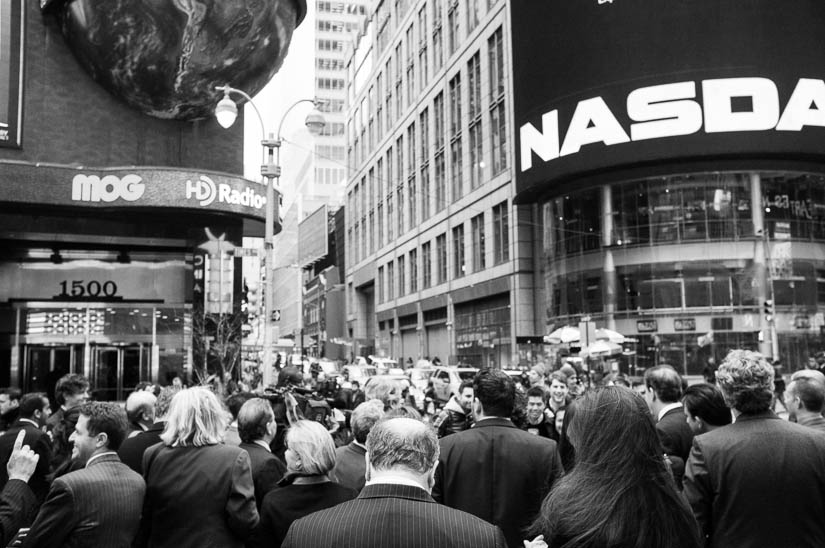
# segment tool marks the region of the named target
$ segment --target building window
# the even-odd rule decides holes
[[[388,243],[394,241],[394,201],[393,194],[395,185],[393,177],[393,151],[391,147],[387,150],[386,157],[387,168],[386,175],[387,186],[386,189],[387,216],[387,223],[386,221]]]
[[[377,299],[378,303],[384,303],[384,267],[382,266],[378,268],[378,272],[377,276],[378,280],[377,293]]]
[[[457,278],[465,275],[465,253],[464,230],[464,225],[462,224],[452,229],[453,262],[453,277]]]
[[[435,206],[436,212],[443,210],[446,206],[446,173],[444,151],[445,140],[444,135],[444,97],[442,91],[435,97],[433,106],[434,118],[434,159],[435,181]]]
[[[375,88],[376,92],[375,107],[376,140],[376,143],[380,141],[383,135],[383,126],[384,122],[383,117],[383,97],[382,74],[379,73],[376,78]]]
[[[430,242],[426,242],[421,246],[422,256],[422,289],[426,289],[432,286],[432,267],[431,246]]]
[[[420,156],[419,160],[420,166],[421,196],[421,210],[422,222],[426,220],[430,217],[430,204],[431,200],[430,191],[429,156],[429,112],[426,108],[419,114],[420,142]]]
[[[495,265],[509,260],[509,220],[508,203],[505,201],[493,207],[492,211],[493,215],[494,246],[493,253],[493,259]]]
[[[403,111],[403,71],[402,44],[400,40],[395,49],[395,75],[396,79],[395,86],[395,92],[396,98],[395,106],[396,116],[400,116]]]
[[[396,203],[397,233],[399,237],[404,233],[404,216],[405,208],[404,185],[404,171],[405,167],[404,160],[404,147],[403,134],[396,141],[396,167],[397,171],[396,178]]]
[[[436,237],[436,255],[437,277],[437,284],[445,283],[447,279],[447,249],[446,234],[442,234]]]
[[[384,74],[385,84],[385,92],[384,96],[385,104],[385,132],[389,132],[393,122],[393,115],[392,111],[393,101],[393,79],[391,69],[391,57],[388,57],[385,66]]]
[[[462,135],[461,130],[462,126],[461,107],[461,85],[460,72],[449,81],[450,105],[450,156],[452,189],[452,201],[454,202],[463,196],[463,158]]]
[[[428,79],[428,72],[427,47],[428,41],[427,8],[425,3],[418,12],[418,53],[419,79],[420,90],[425,89]]]
[[[384,223],[385,223],[383,207],[383,202],[379,202],[377,205],[377,222],[376,226],[377,232],[376,238],[377,242],[377,250],[384,246]]]
[[[386,264],[387,280],[387,289],[386,293],[387,297],[387,300],[393,300],[395,297],[394,288],[395,284],[394,263],[395,262],[391,261]]]
[[[479,0],[467,0],[467,33],[469,34],[475,29],[479,22]]]
[[[415,58],[415,54],[417,50],[414,35],[414,28],[411,23],[406,32],[406,77],[407,81],[406,98],[406,104],[409,105],[413,103],[416,97]]]
[[[397,258],[398,284],[398,293],[399,297],[403,296],[406,292],[405,267],[405,256],[402,255]]]
[[[416,184],[416,172],[417,174],[416,157],[415,125],[413,121],[408,128],[407,133],[408,159],[407,174],[408,224],[408,229],[412,230],[416,227],[417,221],[417,204],[418,198]]]
[[[485,269],[485,243],[484,220],[484,215],[483,213],[476,216],[471,219],[472,240],[473,264],[473,269],[475,272]]]
[[[481,115],[482,111],[481,104],[481,90],[480,53],[475,53],[468,62],[468,89],[469,101],[468,105],[469,115],[469,123],[468,127],[470,155],[470,178],[471,190],[479,187],[483,180],[483,145]]]
[[[443,25],[442,8],[443,10],[442,0],[432,0],[433,22],[433,29],[432,33],[433,37],[433,67],[436,72],[443,66]]]
[[[410,287],[410,292],[414,293],[418,291],[418,264],[417,249],[413,249],[409,251]]]
[[[507,146],[506,117],[504,100],[505,92],[505,77],[502,29],[498,28],[492,35],[488,41],[490,79],[489,84],[490,107],[491,153],[491,162],[492,174],[496,175],[507,168]]]
[[[448,37],[448,54],[451,55],[456,51],[459,43],[459,19],[458,0],[448,0],[449,3],[448,8],[447,29]]]

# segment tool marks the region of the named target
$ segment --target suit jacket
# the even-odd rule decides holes
[[[123,441],[118,451],[118,455],[123,463],[139,474],[143,474],[142,460],[144,452],[151,446],[161,442],[160,436],[165,428],[165,422],[156,422],[149,429]]]
[[[178,548],[192,546],[203,548],[240,548],[259,520],[255,499],[249,454],[239,447],[220,444],[197,447],[170,447],[159,443],[147,450],[144,455],[143,466],[147,489],[140,530],[134,546],[150,546],[154,548]]]
[[[446,505],[472,514],[502,528],[510,548],[521,548],[525,527],[529,526],[539,511],[541,503],[554,483],[563,473],[555,441],[518,430],[509,419],[491,418],[477,422],[471,429],[440,439],[441,452],[433,490],[433,499]]]
[[[468,548],[506,548],[505,539],[500,529],[469,514],[438,504],[422,488],[396,484],[374,484],[365,487],[356,499],[309,515],[293,523],[282,545],[285,548],[315,548],[323,546],[333,546],[337,548],[368,548],[386,546],[397,548],[429,548],[433,547]]]
[[[6,467],[13,449],[14,443],[20,431],[25,430],[23,445],[28,445],[40,457],[33,475],[28,483],[40,503],[44,500],[49,490],[49,483],[46,476],[50,473],[51,443],[49,436],[30,422],[17,420],[0,438],[0,489],[9,481]]]
[[[825,434],[785,421],[769,411],[764,413],[740,416],[734,424],[695,437],[686,469],[684,492],[704,533],[708,537],[707,546],[720,548],[825,547]]]
[[[257,507],[259,511],[264,498],[268,492],[276,487],[278,482],[283,476],[286,471],[286,467],[285,463],[270,451],[259,445],[254,443],[241,443],[239,447],[244,450],[249,454],[254,487],[254,493]]]
[[[689,456],[694,435],[687,423],[683,407],[680,407],[669,410],[656,424],[656,429],[666,454],[676,456],[686,461]]]
[[[37,500],[33,492],[26,482],[19,480],[9,480],[0,493],[0,546],[6,546],[20,528],[30,525],[37,512]]]
[[[91,460],[86,467],[60,477],[55,480],[23,546],[37,548],[66,547],[130,547],[138,529],[145,490],[144,480],[120,461],[115,453],[107,453]]]
[[[336,463],[331,473],[331,477],[334,481],[359,492],[363,489],[365,483],[366,463],[365,457],[366,451],[364,447],[357,445],[354,441],[346,445],[336,449]]]

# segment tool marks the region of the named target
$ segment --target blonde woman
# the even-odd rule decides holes
[[[161,437],[162,443],[148,448],[143,458],[144,477],[147,487],[140,532],[136,546],[180,548],[184,546],[241,548],[259,520],[255,502],[253,481],[248,453],[239,447],[223,445],[223,435],[231,418],[215,394],[206,388],[196,387],[179,391],[172,400],[165,429]]]
[[[331,507],[357,497],[357,491],[331,481],[329,474],[335,465],[336,457],[334,442],[330,434],[324,426],[314,421],[300,420],[292,425],[285,436],[287,472],[277,489],[272,490],[264,498],[261,508],[261,524],[255,535],[254,546],[267,547],[280,547],[292,522],[313,512]]]

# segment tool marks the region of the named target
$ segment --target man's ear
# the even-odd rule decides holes
[[[103,447],[108,447],[108,434],[104,432],[99,432],[95,437],[96,443],[96,447],[100,448]]]

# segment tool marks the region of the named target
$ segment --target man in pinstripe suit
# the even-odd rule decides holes
[[[45,548],[64,546],[122,548],[130,547],[139,525],[145,490],[144,479],[120,461],[116,452],[126,435],[127,421],[125,411],[116,403],[91,402],[82,405],[75,431],[70,438],[74,445],[72,458],[86,467],[60,477],[55,480],[23,546]]]
[[[395,418],[380,422],[374,426],[367,438],[367,460],[366,485],[357,498],[329,509],[314,513],[293,523],[282,545],[283,548],[314,548],[325,546],[348,548],[391,546],[395,548],[418,548],[441,547],[464,548],[506,548],[504,536],[499,528],[467,513],[438,504],[430,496],[436,466],[438,462],[439,446],[436,434],[429,426],[418,420],[407,418]]]

